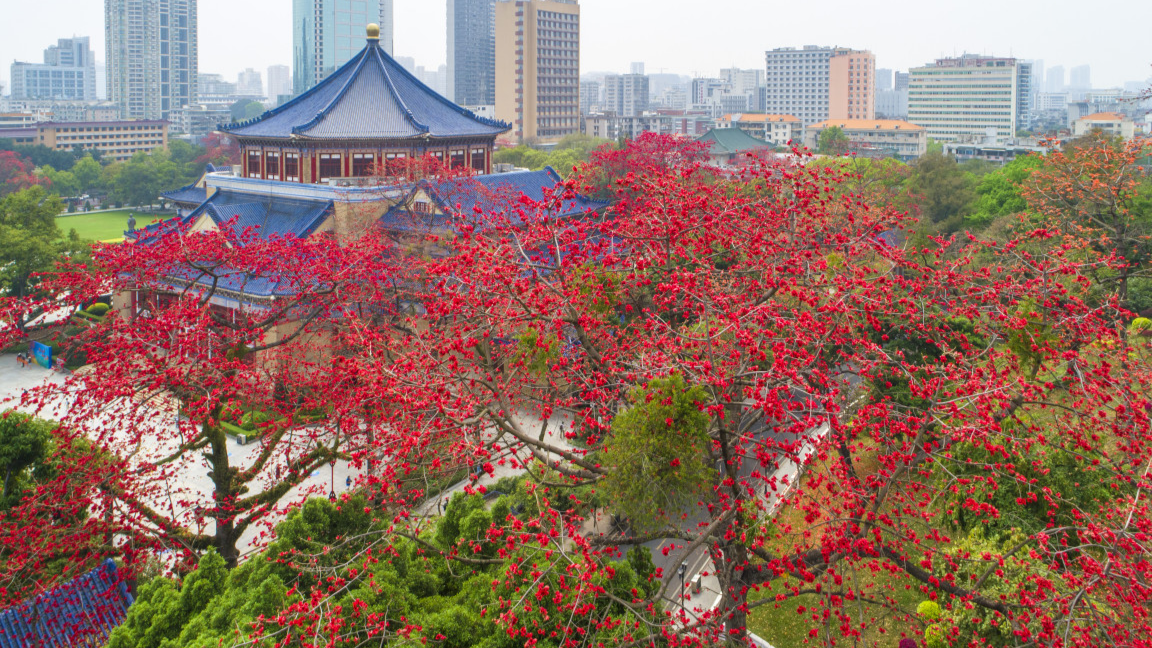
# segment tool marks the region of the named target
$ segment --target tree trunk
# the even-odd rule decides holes
[[[748,589],[743,567],[748,564],[748,553],[746,547],[736,542],[729,542],[724,545],[722,561],[723,565],[718,571],[722,596],[718,610],[724,623],[723,636],[719,638],[722,645],[739,646],[747,646],[747,595]]]
[[[217,550],[230,569],[237,565],[239,556],[236,546],[238,539],[236,534],[234,505],[237,497],[233,470],[229,463],[227,443],[227,437],[222,428],[217,425],[209,429],[208,433],[211,438],[211,452],[209,460],[214,488],[214,507],[212,515],[217,523],[213,542]]]

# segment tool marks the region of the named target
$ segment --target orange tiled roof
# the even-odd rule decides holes
[[[1124,121],[1128,119],[1124,114],[1109,112],[1102,112],[1093,114],[1080,118],[1081,121]]]
[[[844,130],[877,130],[884,131],[889,130],[914,131],[924,131],[923,127],[901,120],[880,120],[846,119],[844,120],[827,120],[811,126],[812,129],[821,129],[838,126]]]
[[[738,122],[800,122],[799,118],[791,115],[775,114],[744,114],[739,113],[735,114],[727,114],[722,117],[721,121]]]

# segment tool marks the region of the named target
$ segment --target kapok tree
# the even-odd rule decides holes
[[[393,255],[378,236],[337,242],[324,233],[303,240],[224,225],[217,231],[192,233],[175,224],[144,233],[134,244],[95,247],[92,264],[80,272],[73,268],[47,279],[45,309],[75,308],[102,294],[112,293],[116,309],[72,344],[84,349],[91,366],[57,384],[26,393],[23,404],[62,422],[56,434],[61,443],[85,442],[124,462],[127,471],[108,484],[118,536],[132,540],[135,552],[161,548],[189,558],[213,546],[230,566],[239,560],[238,541],[250,529],[257,538],[265,534],[257,525],[274,517],[291,492],[317,470],[351,456],[352,448],[363,441],[361,427],[328,403],[350,384],[339,357],[350,351],[333,344],[333,332],[355,316],[358,303],[388,303],[376,297],[362,299],[362,288],[394,281]],[[238,433],[254,438],[251,445],[240,447],[231,437]]]
[[[908,251],[887,245],[901,215],[835,190],[841,179],[834,169],[762,162],[729,176],[718,175],[666,141],[652,160],[630,153],[627,174],[613,174],[619,202],[604,217],[558,218],[564,200],[583,187],[574,178],[543,203],[522,200],[503,209],[460,215],[450,236],[436,236],[447,252],[421,264],[425,289],[410,298],[421,310],[390,335],[374,337],[354,359],[359,374],[386,375],[437,408],[439,431],[486,470],[503,465],[534,475],[543,509],[529,533],[510,533],[496,520],[487,537],[505,552],[527,543],[546,545],[569,574],[561,614],[520,626],[525,598],[507,600],[498,612],[514,638],[568,637],[601,592],[586,584],[623,549],[662,539],[685,551],[707,551],[723,595],[716,608],[671,612],[680,597],[675,568],[657,570],[658,586],[626,603],[638,610],[668,609],[665,624],[631,627],[624,645],[646,645],[675,634],[688,644],[744,640],[749,616],[762,606],[796,606],[812,619],[812,636],[830,644],[875,639],[880,617],[903,619],[902,633],[919,637],[926,626],[905,599],[935,600],[947,612],[945,636],[988,643],[987,624],[1020,645],[1098,645],[1103,639],[1132,641],[1148,628],[1146,591],[1147,547],[1147,374],[1145,366],[1116,371],[1126,350],[1112,329],[1113,307],[1085,301],[1086,277],[1113,259],[1025,253],[1018,242],[988,247],[994,266],[945,256],[945,241]],[[627,518],[631,527],[608,537],[568,509],[548,508],[560,492],[588,485],[612,495],[607,510]],[[964,540],[973,524],[1020,512],[1037,500],[1051,520],[1008,539]],[[1102,484],[1111,496],[1086,500],[1053,490],[1041,478],[1050,460],[1085,471],[1080,483]],[[1015,501],[992,500],[1009,483],[1027,491]],[[482,539],[458,547],[462,566],[484,545]],[[964,625],[964,611],[973,609],[983,624]],[[967,526],[956,526],[957,511],[968,514]]]

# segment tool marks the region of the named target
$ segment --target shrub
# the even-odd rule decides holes
[[[98,302],[91,305],[85,310],[90,314],[99,317],[104,317],[110,310],[110,305],[100,302]]]

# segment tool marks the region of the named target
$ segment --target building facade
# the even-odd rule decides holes
[[[601,95],[602,85],[599,81],[582,81],[580,85],[580,107],[582,115],[586,115],[603,112],[602,107],[602,99]]]
[[[360,51],[364,26],[371,23],[378,24],[381,30],[380,47],[391,55],[393,39],[392,0],[293,0],[293,86],[295,94],[300,94],[314,86],[347,62]]]
[[[996,137],[1007,140],[1016,136],[1019,120],[1019,67],[1016,59],[965,55],[957,58],[938,59],[935,64],[910,70],[908,121],[925,128],[929,137],[941,142],[949,142],[985,138],[993,129]]]
[[[265,97],[264,86],[262,75],[257,71],[251,68],[247,68],[239,73],[237,79],[237,90],[238,94],[259,97]]]
[[[779,48],[766,52],[766,88],[765,111],[769,113],[795,115],[805,124],[813,124],[833,117],[846,118],[850,115],[863,115],[865,119],[874,117],[875,103],[875,58],[871,52],[844,48],[826,48],[806,45],[803,49]]]
[[[496,45],[495,26],[495,0],[447,0],[447,97],[464,106],[495,106],[495,49]]]
[[[32,63],[14,62],[11,67],[11,99],[16,100],[36,100],[97,101],[95,60],[88,37],[76,37],[61,40],[44,51],[44,63]]]
[[[105,0],[106,55],[108,98],[119,105],[122,117],[126,119],[168,119],[172,110],[196,103],[198,68],[198,33],[197,0]]]
[[[605,112],[610,112],[623,117],[633,117],[639,115],[648,110],[650,103],[650,87],[648,77],[642,74],[626,74],[624,75],[610,75],[604,78],[604,98],[600,108]]]
[[[118,161],[130,159],[136,152],[148,152],[168,145],[169,123],[163,120],[138,120],[134,121],[43,123],[35,124],[35,143],[59,151],[72,151],[77,148],[100,150],[106,158]]]
[[[1073,124],[1073,136],[1080,137],[1096,132],[1101,132],[1107,135],[1120,137],[1126,140],[1131,139],[1135,136],[1136,130],[1135,122],[1129,116],[1119,113],[1095,113],[1077,119]]]
[[[513,125],[513,134],[520,142],[555,143],[565,136],[580,133],[580,8],[576,0],[506,0],[496,4],[496,113],[498,118]]]
[[[928,133],[924,128],[904,121],[890,120],[830,120],[807,127],[804,145],[814,151],[818,148],[820,134],[829,128],[839,127],[849,139],[849,152],[864,157],[894,157],[905,161],[917,159],[927,152]]]

